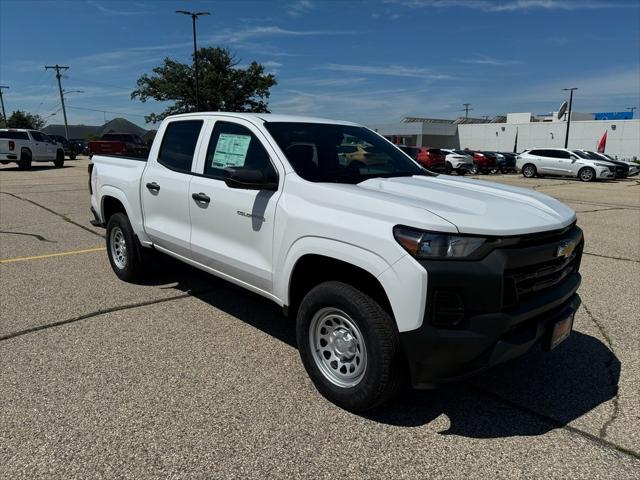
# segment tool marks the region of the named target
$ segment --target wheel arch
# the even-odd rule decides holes
[[[388,295],[378,278],[365,268],[345,260],[315,253],[306,253],[297,259],[288,277],[288,285],[285,305],[290,315],[295,316],[299,306],[306,293],[316,286],[327,281],[340,281],[348,284],[370,296],[393,318],[394,314]]]

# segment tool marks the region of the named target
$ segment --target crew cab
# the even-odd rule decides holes
[[[17,163],[19,168],[23,170],[27,170],[31,168],[32,162],[53,162],[56,167],[63,167],[64,163],[64,152],[63,147],[45,134],[36,130],[26,129],[0,129],[0,163],[4,164]]]
[[[110,132],[102,135],[101,140],[94,140],[89,142],[88,147],[90,156],[97,154],[115,154],[130,155],[147,156],[149,148],[137,134]]]
[[[272,300],[294,319],[301,361],[318,391],[339,406],[354,411],[368,410],[391,398],[408,378],[414,387],[428,388],[459,379],[523,354],[538,343],[551,350],[569,335],[577,306],[583,238],[573,210],[552,198],[531,190],[429,172],[381,135],[355,123],[284,115],[211,112],[177,115],[164,119],[147,158],[95,155],[89,173],[93,224],[106,227],[106,252],[113,271],[123,281],[134,281],[148,273],[149,253],[154,249]],[[374,166],[347,160],[342,150],[345,144],[357,144],[378,157]]]
[[[517,157],[516,164],[517,169],[521,171],[524,177],[530,178],[543,175],[553,176],[576,177],[585,182],[589,182],[598,179],[615,179],[615,165],[608,161],[602,160],[594,160],[585,154],[579,155],[570,150],[562,148],[547,148],[526,150]]]

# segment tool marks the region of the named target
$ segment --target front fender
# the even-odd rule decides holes
[[[426,272],[406,254],[400,254],[389,262],[377,254],[361,247],[344,242],[320,237],[308,236],[299,239],[291,245],[284,260],[274,276],[274,294],[282,300],[284,305],[289,305],[290,280],[296,264],[304,255],[321,255],[348,263],[364,270],[376,277],[386,294],[392,309],[399,331],[404,331],[417,328],[421,323],[424,310],[426,289]]]

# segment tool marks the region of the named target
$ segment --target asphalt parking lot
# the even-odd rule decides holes
[[[225,478],[229,477],[346,478],[640,478],[640,181],[632,179],[591,184],[563,179],[524,179],[517,174],[482,178],[533,188],[562,200],[576,210],[586,238],[580,293],[583,301],[571,337],[551,353],[536,351],[472,380],[433,391],[412,391],[377,411],[360,417],[339,409],[319,396],[307,376],[296,352],[294,324],[268,301],[168,259],[157,262],[154,280],[140,286],[123,283],[112,273],[104,249],[103,231],[89,224],[86,158],[56,169],[46,164],[24,173],[11,166],[0,167],[0,478]]]

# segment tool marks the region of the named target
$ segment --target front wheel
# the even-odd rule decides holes
[[[342,282],[330,281],[316,286],[302,300],[297,317],[297,340],[300,356],[306,370],[319,392],[336,405],[351,411],[365,411],[380,405],[396,394],[403,382],[404,376],[402,355],[399,338],[393,319],[376,301],[358,289]]]
[[[479,170],[478,166],[474,164],[472,168],[470,170],[470,174],[475,175],[477,175],[479,171]]]
[[[528,164],[523,166],[522,171],[523,176],[527,178],[532,178],[536,176],[537,172],[537,170],[535,166],[531,164]]]
[[[108,221],[106,232],[106,245],[109,261],[114,272],[121,280],[131,282],[141,277],[144,269],[144,264],[141,250],[127,216],[122,213],[115,213]]]
[[[585,182],[589,182],[594,180],[596,175],[595,176],[595,172],[592,168],[586,167],[584,168],[583,168],[578,172],[578,176],[581,181]]]
[[[445,173],[449,175],[452,173],[453,169],[453,168],[451,164],[452,163],[446,162],[445,169]]]

